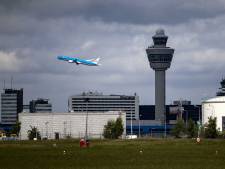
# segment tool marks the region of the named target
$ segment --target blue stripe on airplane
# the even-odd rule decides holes
[[[60,60],[67,61],[71,63],[82,64],[92,66],[98,66],[99,65],[98,62],[93,62],[89,60],[82,59],[76,58],[65,56],[58,56],[57,58]]]

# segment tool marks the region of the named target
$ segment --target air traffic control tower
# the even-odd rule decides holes
[[[160,120],[163,124],[165,120],[165,111],[166,113],[165,106],[165,71],[170,67],[174,52],[174,49],[171,48],[166,46],[168,36],[166,36],[163,29],[158,29],[155,34],[152,38],[154,42],[154,45],[147,48],[146,50],[148,58],[150,65],[151,68],[155,70],[155,120]]]

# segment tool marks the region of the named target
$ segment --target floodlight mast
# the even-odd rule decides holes
[[[170,67],[174,52],[174,49],[171,48],[166,46],[168,36],[166,36],[163,29],[157,29],[156,34],[152,37],[154,44],[154,45],[147,48],[146,51],[150,65],[150,66],[154,71],[155,69],[155,119],[161,121],[162,125],[164,122],[166,125],[166,114],[165,103],[166,93],[165,86],[166,82],[165,77],[166,73],[164,72]]]
[[[85,98],[86,106],[86,114],[85,127],[85,142],[87,142],[88,138],[88,103],[90,99],[89,98]]]

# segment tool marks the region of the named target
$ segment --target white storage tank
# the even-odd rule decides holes
[[[210,116],[218,118],[217,119],[217,127],[221,132],[225,126],[223,124],[223,120],[225,123],[225,96],[217,96],[217,97],[206,100],[202,102],[202,124],[204,124],[208,122],[208,119]]]

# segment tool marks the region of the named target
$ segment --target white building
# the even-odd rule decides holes
[[[126,112],[126,118],[129,119],[138,119],[139,109],[139,98],[136,94],[132,96],[120,95],[103,95],[102,93],[94,92],[88,92],[78,95],[74,95],[69,98],[68,107],[69,105],[69,111],[80,113],[79,112],[87,111],[85,110],[92,112],[100,112],[117,111],[121,111]]]
[[[202,124],[204,124],[208,122],[208,119],[210,116],[218,118],[217,119],[217,129],[218,127],[220,131],[225,130],[225,96],[220,96],[206,100],[202,102]]]
[[[60,139],[69,136],[73,138],[82,138],[85,136],[86,126],[86,113],[82,112],[78,113],[74,112],[75,113],[19,113],[19,120],[21,123],[21,129],[20,133],[21,135],[21,139],[24,140],[28,139],[28,135],[27,132],[32,128],[29,126],[36,127],[39,131],[42,138],[46,137],[49,139],[55,139],[58,135]],[[109,120],[115,120],[119,117],[121,117],[123,122],[124,128],[124,135],[126,131],[126,113],[116,112],[99,113],[97,112],[94,113],[90,112],[88,114],[88,125],[87,130],[88,138],[102,138],[103,131],[104,127]]]

